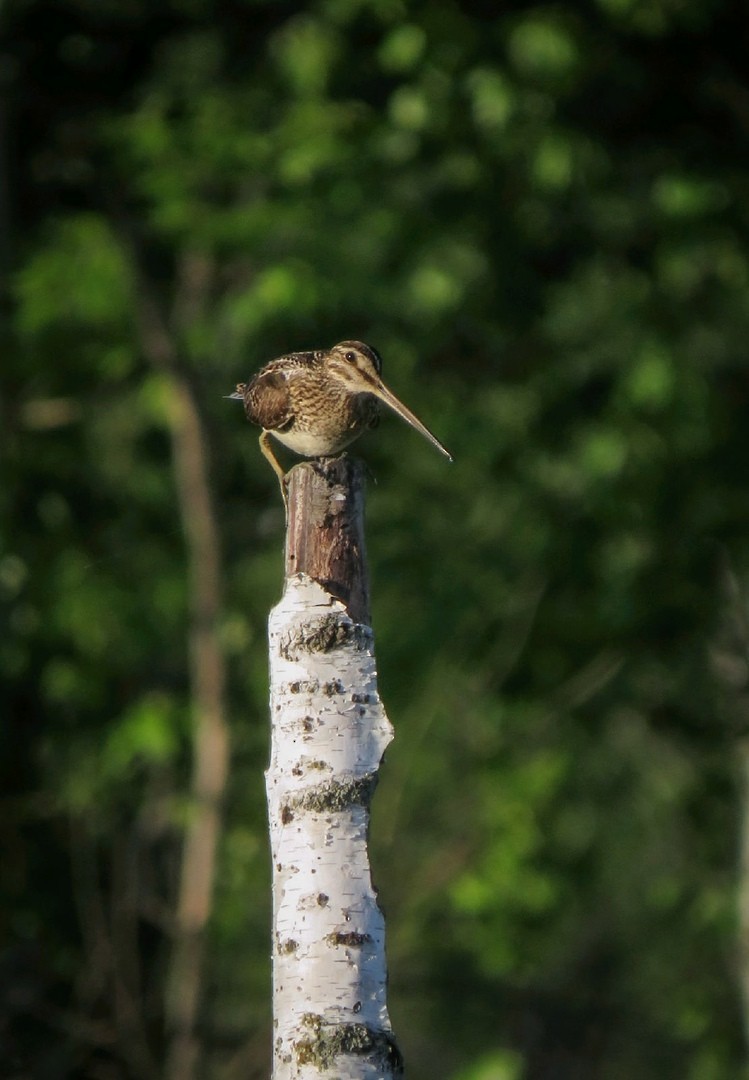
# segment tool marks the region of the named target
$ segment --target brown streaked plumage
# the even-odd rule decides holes
[[[375,349],[359,341],[344,341],[328,350],[289,353],[268,363],[248,382],[239,384],[231,398],[242,400],[248,420],[264,429],[260,437],[261,450],[278,476],[285,496],[283,481],[284,473],[270,445],[270,435],[302,457],[326,457],[338,454],[366,430],[378,422],[380,401],[385,404],[430,441],[452,461],[451,455],[429,430],[394,396],[381,380],[381,358]]]

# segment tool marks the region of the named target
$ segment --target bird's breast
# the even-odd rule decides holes
[[[369,394],[357,394],[323,393],[312,395],[308,393],[294,396],[291,412],[291,421],[279,429],[271,430],[274,437],[293,452],[305,457],[319,457],[335,455],[348,446],[376,421],[378,410],[377,400]]]

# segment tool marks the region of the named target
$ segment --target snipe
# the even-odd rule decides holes
[[[382,360],[375,349],[359,341],[344,341],[327,350],[288,353],[268,363],[248,382],[239,384],[230,398],[242,400],[248,420],[262,428],[260,448],[278,476],[285,499],[284,472],[273,451],[270,440],[271,435],[289,449],[304,457],[316,458],[333,456],[341,452],[367,429],[376,425],[379,417],[379,402],[383,403],[435,445],[451,461],[451,454],[428,429],[384,384],[381,377]]]

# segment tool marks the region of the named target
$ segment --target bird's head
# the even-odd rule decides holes
[[[365,393],[376,393],[376,389],[381,383],[382,360],[378,352],[370,346],[360,341],[348,340],[333,346],[329,353],[328,361],[329,371],[342,381],[352,392]]]
[[[330,373],[340,379],[351,393],[367,393],[375,396],[411,426],[431,442],[446,456],[452,461],[451,455],[439,441],[413,413],[395,397],[393,393],[386,387],[381,378],[382,362],[380,355],[374,348],[360,341],[348,340],[335,345],[329,352],[328,365]]]

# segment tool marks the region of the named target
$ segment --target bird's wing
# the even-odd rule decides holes
[[[248,420],[269,431],[282,430],[292,419],[290,398],[287,381],[284,372],[273,369],[262,371],[250,382],[245,393],[245,409]]]

